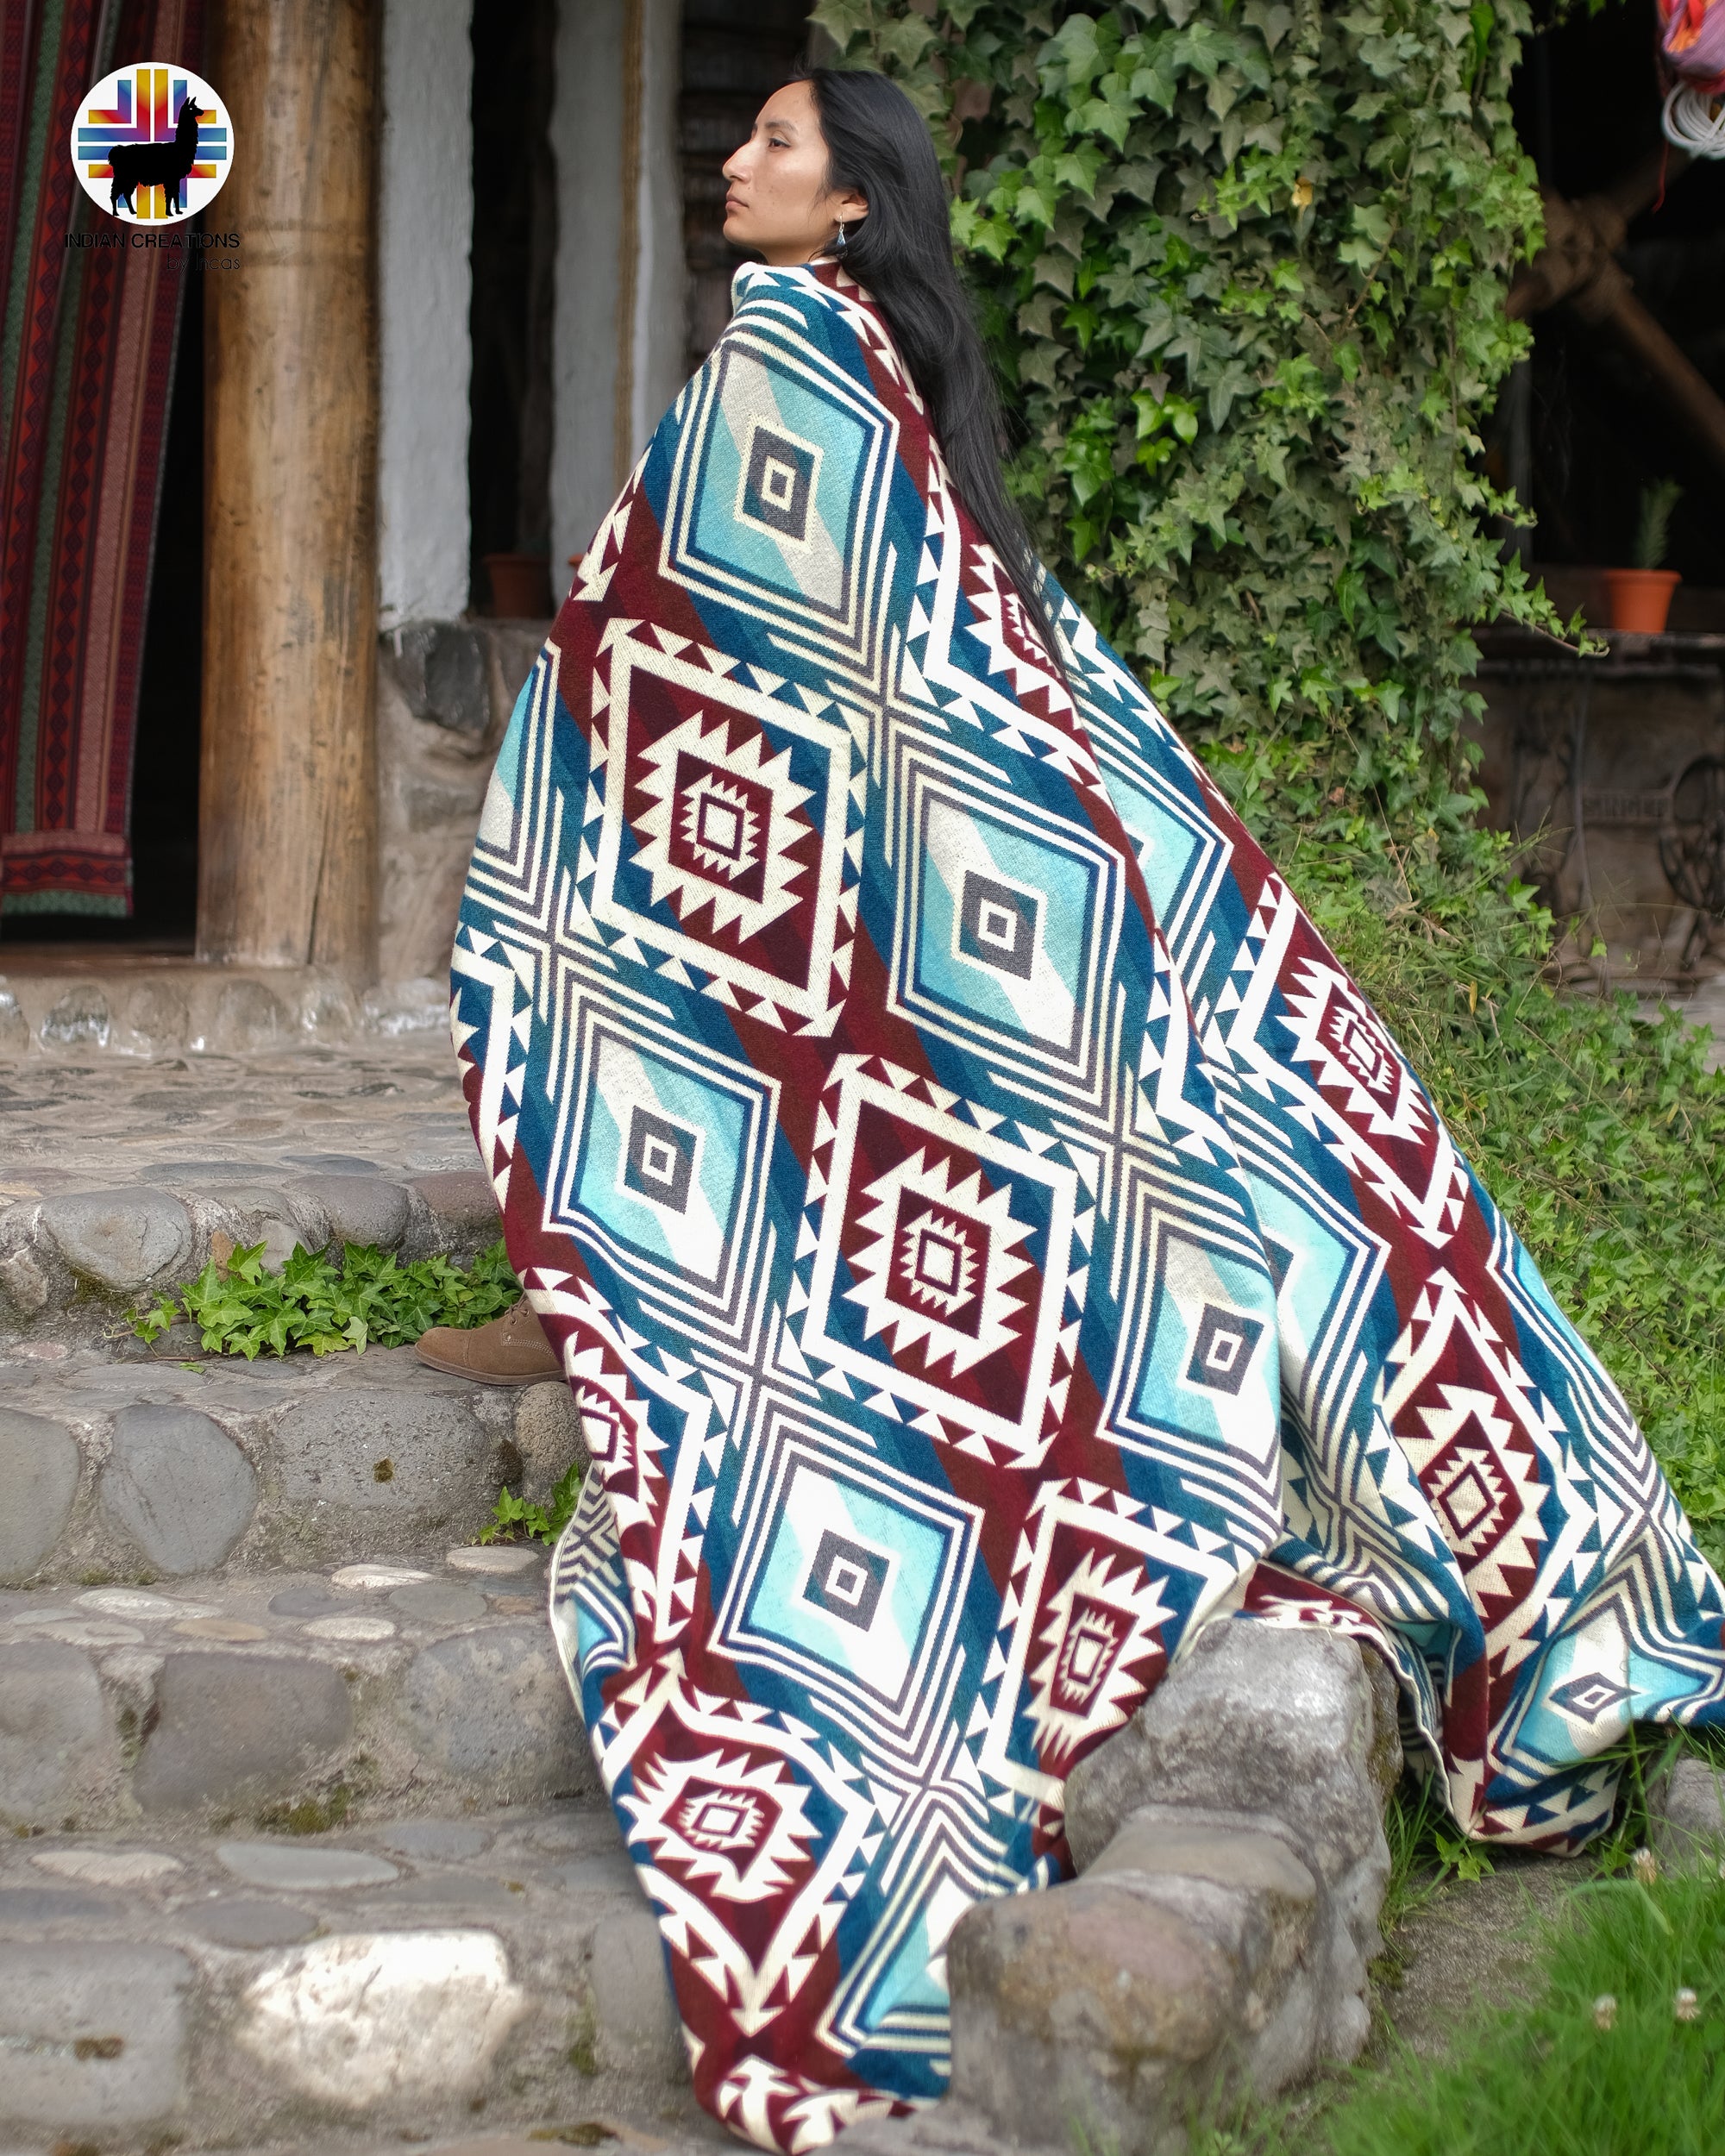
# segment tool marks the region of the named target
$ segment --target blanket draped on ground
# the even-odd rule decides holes
[[[595,1464],[554,1566],[553,1616],[603,1776],[662,1928],[699,2096],[763,2147],[813,2147],[854,2118],[939,2094],[947,2071],[944,1940],[969,1903],[1063,1876],[1063,1781],[1132,1711],[1203,1624],[1226,1614],[1350,1628],[1388,1657],[1456,1818],[1473,1833],[1567,1850],[1607,1821],[1626,1727],[1725,1712],[1722,1593],[1618,1393],[1552,1300],[1392,1042],[1266,859],[1119,660],[1051,582],[1077,709],[1030,635],[1002,570],[956,496],[878,310],[837,267],[743,271],[731,327],[668,415],[589,551],[512,719],[483,817],[454,956],[454,1029],[476,1133],[527,1293],[563,1356]]]

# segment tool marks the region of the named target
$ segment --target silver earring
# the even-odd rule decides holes
[[[839,220],[831,251],[837,256],[842,256],[846,251],[848,241],[844,224]]]

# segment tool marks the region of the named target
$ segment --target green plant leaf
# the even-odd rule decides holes
[[[518,1299],[519,1288],[500,1239],[464,1269],[441,1256],[402,1265],[392,1253],[346,1243],[339,1262],[296,1248],[278,1272],[263,1265],[263,1244],[234,1250],[225,1267],[212,1260],[178,1298],[161,1296],[130,1319],[132,1329],[146,1341],[158,1338],[183,1314],[198,1324],[205,1351],[254,1358],[264,1351],[278,1357],[302,1348],[316,1355],[364,1349],[371,1342],[390,1348],[411,1344],[434,1325],[471,1327],[501,1314]]]

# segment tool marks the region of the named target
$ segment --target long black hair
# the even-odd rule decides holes
[[[932,429],[958,494],[1006,567],[1029,621],[1063,678],[1064,663],[1038,588],[1036,557],[1024,521],[1005,492],[1000,465],[1007,443],[992,370],[953,261],[945,185],[927,126],[905,93],[887,77],[871,71],[813,67],[795,78],[809,84],[827,150],[829,189],[860,192],[869,204],[867,217],[847,228],[843,263],[879,306],[931,417]]]

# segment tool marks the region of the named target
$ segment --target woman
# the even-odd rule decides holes
[[[603,523],[515,715],[484,817],[455,957],[455,1025],[479,1143],[505,1196],[509,1250],[574,1386],[596,1466],[556,1564],[553,1611],[596,1753],[662,1930],[702,2101],[762,2146],[812,2147],[857,2116],[938,2095],[945,2079],[944,1936],[968,1902],[1062,1877],[1063,1777],[1132,1712],[1199,1626],[1224,1614],[1349,1627],[1389,1659],[1458,1820],[1470,1833],[1569,1849],[1608,1821],[1618,1770],[1596,1758],[1632,1722],[1720,1715],[1722,1594],[1623,1405],[1455,1150],[1421,1087],[1274,870],[1126,670],[1037,563],[1002,492],[989,374],[951,265],[938,166],[913,109],[881,77],[819,72],[776,95],[729,166],[728,236],[765,258],[737,276],[736,317]]]

